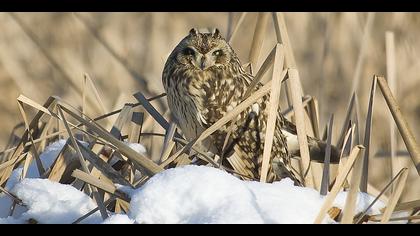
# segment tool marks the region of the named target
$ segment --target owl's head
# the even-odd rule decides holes
[[[179,63],[186,66],[195,68],[203,71],[211,68],[218,67],[230,64],[233,57],[236,57],[231,47],[221,35],[218,29],[214,29],[213,32],[209,32],[203,33],[194,28],[190,30],[189,35],[182,40],[173,51],[173,55],[177,61]]]

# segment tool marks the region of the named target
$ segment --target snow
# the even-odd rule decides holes
[[[323,198],[315,189],[294,186],[289,178],[272,184],[247,181],[242,181],[227,173],[215,168],[199,166],[185,166],[164,171],[151,178],[143,187],[135,191],[132,197],[129,214],[130,218],[134,219],[139,223],[264,223],[312,223],[323,203]],[[356,212],[359,212],[367,207],[374,198],[366,194],[359,193]],[[346,193],[341,192],[333,205],[343,209],[345,203]],[[378,201],[373,208],[373,213],[377,214],[384,205]],[[335,223],[327,215],[323,223]]]
[[[188,165],[163,171],[153,177],[138,189],[132,189],[127,186],[117,185],[119,190],[127,193],[131,198],[130,207],[127,214],[114,214],[110,212],[109,218],[103,221],[98,211],[81,222],[83,223],[123,224],[144,223],[243,223],[312,223],[325,200],[316,190],[309,188],[294,186],[292,181],[288,179],[272,183],[264,183],[249,181],[243,181],[221,170],[212,167]],[[18,224],[27,223],[29,219],[34,219],[39,223],[71,223],[97,206],[95,202],[83,192],[69,185],[65,185],[40,178],[34,161],[30,166],[26,179],[20,181],[22,168],[16,168],[6,184],[5,188],[22,200],[25,206],[17,206],[12,217],[8,216],[9,211],[12,201],[8,196],[0,193],[0,223]],[[67,140],[60,140],[47,147],[41,158],[46,169],[51,165]],[[359,192],[356,206],[355,213],[362,212],[375,198]],[[333,205],[343,209],[345,204],[347,192],[340,192]],[[368,214],[380,214],[379,210],[385,206],[382,202],[378,201]],[[137,152],[145,153],[146,149],[140,144],[126,143]],[[323,223],[337,223],[327,216]]]
[[[126,143],[130,148],[139,153],[145,155],[147,153],[146,149],[143,145],[138,143],[134,143],[126,142]]]
[[[32,218],[41,223],[57,224],[58,223],[71,223],[96,207],[96,205],[91,198],[82,192],[69,185],[60,184],[46,179],[23,179],[20,183],[16,184],[14,188],[10,191],[14,194],[28,207],[28,211],[21,215],[20,219],[27,220]],[[102,219],[98,211],[96,213],[86,219],[85,223],[99,223]]]
[[[66,139],[61,139],[52,143],[45,148],[44,152],[40,154],[40,159],[42,163],[44,168],[47,169],[51,166],[57,157],[59,153],[66,143]],[[12,205],[13,201],[7,196],[3,193],[0,193],[0,218],[8,217],[9,211]],[[5,189],[10,191],[15,185],[15,184],[19,182],[22,174],[23,168],[19,167],[14,170],[5,185]],[[29,164],[28,170],[26,176],[28,178],[39,178],[39,173],[34,159],[30,165]],[[26,209],[18,205],[14,212],[14,216],[20,216]]]
[[[135,222],[134,220],[129,218],[127,215],[123,214],[115,214],[106,219],[102,224],[133,224]]]
[[[46,171],[54,162],[60,152],[64,146],[66,142],[66,139],[61,139],[48,145],[45,149],[43,153],[39,156],[43,166]],[[38,178],[39,174],[35,160],[33,160],[28,169],[27,176],[25,177],[30,178]]]

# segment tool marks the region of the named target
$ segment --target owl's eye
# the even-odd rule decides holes
[[[195,51],[193,49],[189,48],[185,48],[183,51],[183,54],[187,56],[194,56],[195,55]]]
[[[220,56],[224,53],[223,52],[222,50],[217,50],[213,52],[213,55],[216,56]]]

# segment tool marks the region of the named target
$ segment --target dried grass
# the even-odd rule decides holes
[[[393,166],[392,179],[382,190],[373,192],[369,177],[369,159],[372,155],[369,150],[375,111],[373,101],[377,81],[383,95],[392,115],[390,122],[395,122],[415,166],[420,174],[420,155],[416,141],[393,95],[395,91],[395,67],[394,42],[387,33],[387,66],[393,91],[388,86],[384,77],[374,75],[368,106],[365,128],[361,129],[359,123],[359,102],[357,98],[361,69],[365,60],[366,41],[373,23],[373,14],[369,14],[362,37],[362,43],[355,73],[354,89],[343,121],[343,125],[336,141],[341,151],[340,165],[329,164],[329,151],[333,142],[333,118],[331,117],[326,134],[328,146],[324,166],[315,166],[310,160],[306,134],[312,134],[316,137],[320,137],[319,127],[320,123],[319,104],[317,98],[304,93],[286,25],[283,13],[271,13],[277,44],[264,60],[260,60],[263,41],[267,42],[267,33],[270,17],[270,13],[260,13],[258,18],[249,55],[251,70],[261,61],[263,62],[256,74],[256,78],[248,90],[242,102],[231,111],[204,131],[199,137],[191,141],[185,140],[173,122],[167,119],[168,115],[161,104],[165,104],[165,94],[155,95],[146,85],[142,91],[133,94],[133,100],[126,101],[121,95],[123,103],[114,107],[121,108],[111,112],[93,80],[85,72],[82,83],[77,83],[72,79],[68,81],[81,98],[81,102],[71,101],[79,107],[74,107],[58,97],[50,96],[43,105],[23,95],[18,97],[18,107],[22,117],[24,130],[23,135],[18,136],[14,146],[10,146],[0,153],[0,189],[17,204],[21,204],[20,200],[8,192],[3,187],[14,169],[21,165],[24,167],[24,177],[31,162],[36,161],[40,177],[67,184],[84,183],[80,190],[86,191],[100,206],[73,223],[78,222],[99,210],[104,218],[108,216],[106,210],[117,212],[127,211],[130,199],[116,189],[115,184],[122,184],[136,188],[144,184],[152,176],[166,169],[190,164],[192,158],[191,151],[196,152],[198,158],[212,166],[219,167],[244,179],[251,179],[243,168],[245,164],[236,156],[228,158],[234,169],[225,168],[197,144],[204,140],[221,127],[234,119],[263,96],[270,94],[269,112],[263,157],[261,181],[266,181],[277,113],[281,102],[281,84],[285,85],[287,108],[281,111],[295,120],[301,153],[299,175],[303,176],[305,186],[320,189],[322,194],[326,194],[325,201],[315,221],[320,224],[329,212],[343,223],[359,223],[367,221],[379,221],[383,223],[401,219],[391,217],[395,211],[415,212],[420,200],[415,200],[397,204],[407,186],[408,174],[412,166],[395,173],[396,134],[391,131],[390,139],[392,140],[391,161]],[[371,205],[361,215],[353,216],[357,192],[361,190],[375,195],[378,199],[383,197],[388,188],[392,185],[396,185],[387,202],[387,206],[381,216],[365,216]],[[98,33],[84,16],[75,13],[75,16],[121,65],[135,77],[139,77],[128,64]],[[42,166],[39,155],[47,145],[62,137],[67,138],[67,142],[58,155],[56,160],[50,168],[46,169]],[[22,29],[50,61],[58,67],[64,77],[68,77],[65,71],[43,45],[40,40],[16,14],[10,14],[12,18]],[[125,141],[147,144],[159,151],[155,154],[139,154],[127,145]],[[330,209],[339,190],[350,188],[344,209]],[[247,13],[242,13],[235,27],[229,35],[231,43],[245,25]],[[272,66],[270,79],[260,89],[253,91],[256,85]],[[413,222],[419,221],[414,212],[408,219]],[[362,147],[358,137],[361,132],[365,134]],[[36,114],[30,119],[28,108]],[[89,143],[87,147],[81,144],[80,139]],[[119,115],[115,120],[109,119],[115,115]],[[159,127],[161,132],[149,127]],[[134,172],[140,173],[140,177],[135,177]],[[90,114],[100,115],[92,119]],[[332,179],[332,189],[328,189]],[[331,171],[338,168],[337,174]]]

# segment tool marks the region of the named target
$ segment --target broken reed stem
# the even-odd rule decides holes
[[[376,76],[374,76],[372,83],[369,100],[367,116],[366,120],[365,129],[364,143],[365,151],[363,161],[363,169],[361,182],[360,186],[360,190],[363,192],[367,193],[368,180],[369,166],[370,144],[371,140],[372,122],[373,118],[373,111],[374,105],[377,80]]]
[[[371,208],[380,198],[388,189],[401,174],[402,174],[403,170],[402,168],[400,171],[400,172],[395,175],[389,182],[379,193],[380,194],[373,194],[376,195],[375,199],[371,202],[367,208],[358,216],[357,220],[353,221],[357,224],[361,223],[364,217]],[[390,201],[386,199],[385,199],[384,201]]]
[[[327,146],[326,148],[324,160],[324,164],[322,177],[320,193],[322,195],[327,195],[330,179],[330,165],[331,147],[332,133],[334,117],[334,114],[331,114],[328,126]]]
[[[32,132],[29,127],[29,123],[26,114],[25,110],[24,112],[23,104],[22,102],[18,100],[18,106],[22,116],[23,117],[26,130],[28,132],[29,140],[32,145],[30,147],[32,150],[33,155],[35,159],[37,168],[40,175],[41,177],[45,171],[45,168],[44,168],[40,159],[38,151],[35,145],[34,144],[33,136]],[[23,173],[22,177],[25,177],[26,173],[26,169],[24,169],[24,173]]]
[[[37,143],[49,138],[68,132],[64,129],[60,129],[57,131],[47,135],[43,138],[35,139],[33,143]],[[92,119],[94,121],[99,121],[119,113],[123,110],[122,109],[118,109],[118,110],[113,111],[103,115],[101,115],[97,117]],[[0,155],[6,154],[15,150],[19,147],[17,146],[15,147],[9,148],[4,150],[0,152]],[[166,96],[166,93],[162,93],[162,94],[146,99],[150,102],[152,101],[163,97]],[[48,109],[45,109],[45,106],[40,106],[44,108],[35,108],[45,113],[51,115],[51,114]],[[139,103],[129,104],[130,105],[134,108],[139,106],[143,106],[142,105],[139,101]],[[72,130],[83,126],[83,123],[80,123],[74,127],[71,127]],[[23,148],[28,147],[32,145],[31,143],[25,143],[23,147]],[[53,99],[51,96],[49,99]],[[59,122],[59,120],[56,121]]]
[[[401,112],[400,108],[390,90],[384,77],[377,77],[379,86],[388,106],[393,117],[396,123],[407,149],[419,175],[420,175],[420,151],[417,143],[408,125]]]
[[[402,172],[402,173],[399,178],[394,191],[389,199],[389,201],[381,220],[381,223],[387,223],[391,217],[391,216],[400,197],[404,189],[408,175],[408,169],[403,167]]]
[[[273,12],[272,15],[275,30],[278,43],[282,43],[284,45],[285,49],[285,60],[286,68],[290,68],[297,69],[297,67],[295,59],[289,37],[285,20],[284,13],[278,12]],[[285,87],[287,103],[288,103],[289,107],[292,105],[292,99],[290,84],[286,82]],[[299,85],[302,94],[305,94],[300,79],[299,80]]]
[[[353,222],[354,217],[354,213],[358,196],[358,193],[361,180],[363,163],[363,159],[358,158],[355,162],[352,172],[351,180],[350,181],[350,185],[346,199],[345,205],[343,211],[343,215],[341,221],[342,224],[352,224]],[[364,152],[363,148],[358,155],[363,156]]]
[[[101,180],[85,172],[75,169],[72,173],[72,177],[79,179],[88,184],[92,186],[94,186],[123,200],[126,201],[130,202],[130,198],[124,194],[117,190],[117,188],[112,182],[110,183]]]
[[[305,124],[305,118],[304,109],[302,103],[302,98],[301,89],[299,86],[299,75],[297,69],[288,69],[289,80],[291,85],[292,99],[294,110],[298,140],[300,148],[300,151],[303,168],[301,171],[304,178],[304,182],[305,186],[311,187],[315,185],[312,178],[312,173],[307,174],[307,171],[311,172],[310,167],[310,160],[308,143]]]
[[[97,207],[93,209],[84,215],[77,219],[73,222],[71,223],[73,224],[77,224],[79,223],[93,214],[100,209],[98,208],[100,207]],[[109,199],[104,202],[105,207],[106,206],[116,199],[115,196],[111,196]]]
[[[252,68],[256,68],[261,50],[266,34],[267,25],[270,14],[266,12],[259,12],[258,15],[257,21],[254,33],[253,38],[252,44],[249,56],[249,60],[252,66]]]
[[[163,171],[163,169],[157,165],[147,157],[131,149],[128,145],[121,141],[117,139],[105,130],[91,120],[87,121],[65,107],[64,106],[60,106],[66,113],[70,115],[78,121],[82,123],[105,140],[109,142],[115,146],[120,152],[134,163],[139,165],[143,167],[149,175],[153,175],[159,172]]]
[[[318,214],[315,219],[314,224],[318,224],[322,223],[323,220],[328,211],[331,207],[344,182],[353,165],[357,158],[360,158],[360,150],[364,149],[363,145],[358,145],[353,148],[353,149],[348,159],[348,160],[344,166],[342,172],[340,172],[336,179],[335,183],[332,188],[330,192],[325,198],[324,202]]]
[[[84,159],[81,151],[77,143],[76,139],[75,139],[64,115],[62,111],[62,106],[59,104],[57,104],[57,109],[61,117],[65,127],[68,133],[74,149],[75,149],[78,155],[79,161],[84,172],[85,172],[90,175],[90,172]],[[89,184],[88,187],[88,191],[92,193],[94,198],[100,209],[100,212],[103,219],[104,219],[108,218],[108,214],[102,200],[99,195],[97,189],[93,186],[92,185],[89,189]]]
[[[352,116],[355,103],[356,94],[354,91],[353,93],[348,106],[345,119],[343,123],[342,130],[341,128],[340,136],[337,143],[337,147],[342,148],[345,143],[344,142],[344,138],[346,134],[348,125]]]
[[[284,50],[281,44],[276,45],[275,57],[273,66],[272,77],[272,84],[270,96],[269,101],[269,112],[267,120],[267,124],[263,153],[263,157],[261,171],[260,182],[266,182],[268,173],[271,156],[272,147],[274,138],[274,133],[276,129],[276,123],[278,115],[279,105],[280,101],[281,81],[282,81],[281,72],[283,67],[284,57]]]
[[[90,85],[97,101],[102,112],[103,113],[105,114],[109,112],[108,111],[105,106],[98,91],[98,90],[93,81],[87,73],[84,73],[84,81],[85,87],[88,81]]]

